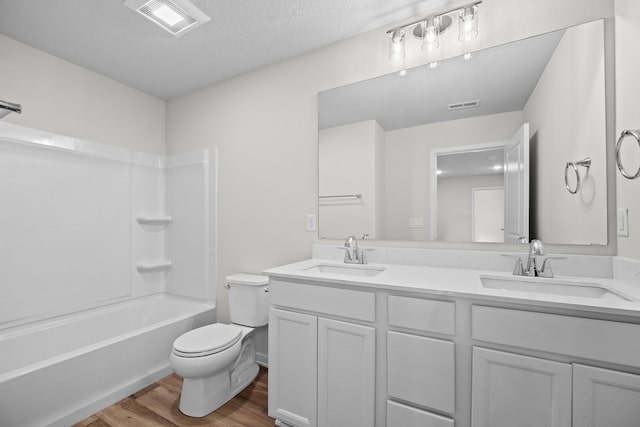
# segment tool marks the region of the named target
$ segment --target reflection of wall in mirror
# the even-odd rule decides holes
[[[472,225],[473,209],[472,196],[474,188],[485,187],[503,187],[505,178],[500,173],[491,175],[483,175],[446,178],[438,178],[438,240],[464,242],[476,241],[472,235]],[[504,204],[496,206],[497,211],[490,214],[500,216],[503,225],[503,216]],[[494,238],[489,241],[496,241]]]
[[[386,206],[384,238],[388,239],[407,240],[429,240],[430,209],[429,204],[430,193],[429,188],[430,167],[429,162],[430,153],[432,149],[462,146],[508,140],[523,123],[521,111],[516,111],[424,125],[387,132],[385,136]],[[407,227],[409,218],[424,217],[425,228],[411,228]],[[466,241],[459,234],[454,240],[471,242],[471,219],[469,210],[468,222],[465,226]],[[456,213],[443,210],[437,217],[440,224],[440,219]],[[438,231],[438,240],[450,240],[442,237]],[[467,201],[470,206],[470,193],[466,193]],[[437,197],[440,199],[440,190]]]
[[[320,235],[324,237],[346,237],[352,234],[358,238],[366,234],[371,238],[379,238],[383,220],[382,216],[384,167],[382,160],[384,132],[375,120],[319,130],[319,195]],[[361,198],[339,197],[330,196],[361,194]]]
[[[606,215],[606,172],[605,151],[606,143],[604,71],[604,25],[602,21],[597,21],[567,29],[523,110],[524,121],[530,123],[532,158],[546,160],[532,162],[531,184],[538,196],[532,206],[532,237],[551,243],[586,243],[607,244]],[[564,171],[566,162],[579,160],[589,156],[593,159],[589,174],[583,183],[580,193],[572,196],[566,189],[564,183]],[[580,173],[584,174],[585,170],[581,168]]]

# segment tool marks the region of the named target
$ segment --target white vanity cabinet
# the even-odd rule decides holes
[[[492,307],[474,306],[472,310],[473,340],[513,347],[514,353],[488,349],[477,346],[473,347],[472,427],[504,427],[516,425],[533,425],[543,427],[625,427],[640,426],[640,376],[616,370],[604,369],[572,362],[577,358],[588,359],[600,364],[616,364],[636,370],[640,367],[640,325],[636,324]],[[561,362],[516,353],[544,352],[569,361]]]
[[[362,323],[372,323],[375,319],[375,293],[286,282],[272,281],[270,285],[270,296],[271,300],[269,342],[269,415],[293,426],[329,427],[352,426],[370,427],[374,425],[375,411],[375,328]]]
[[[377,286],[346,280],[341,281],[275,276],[270,283],[269,364],[269,415],[291,427],[505,427],[524,426],[547,427],[640,427],[640,319],[622,314],[581,310],[571,306],[549,307],[534,303],[493,300],[445,294],[414,288],[397,289],[395,285]]]
[[[560,427],[571,427],[572,369],[570,364],[475,347],[473,351],[472,408],[472,427],[508,427],[519,426]]]
[[[442,335],[453,337],[455,333],[455,304],[451,302],[391,295],[388,298],[388,325],[390,329],[387,333],[387,392],[389,400],[387,404],[387,426],[416,426],[451,427],[455,424],[451,417],[455,411],[455,343],[449,339],[441,339]],[[424,334],[438,335],[438,339]]]
[[[306,426],[311,427],[317,426],[317,329],[318,319],[314,316],[271,308],[269,315],[269,415],[276,418],[300,427]]]
[[[640,426],[640,375],[636,375],[617,371],[576,364],[573,371],[573,427],[591,427],[596,426],[617,427]]]

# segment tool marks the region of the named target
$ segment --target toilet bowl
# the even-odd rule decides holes
[[[255,359],[255,345],[253,337],[255,328],[268,324],[267,276],[235,274],[225,278],[229,291],[231,324],[214,323],[187,332],[176,339],[170,356],[170,362],[176,374],[184,378],[179,408],[186,416],[203,417],[217,409],[236,395],[254,380],[260,370]]]

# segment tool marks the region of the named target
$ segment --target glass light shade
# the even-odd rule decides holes
[[[436,50],[439,46],[439,41],[441,21],[441,17],[431,17],[419,24],[423,26],[423,31],[424,37],[422,47],[422,51],[431,51]]]
[[[472,6],[467,6],[460,10],[459,15],[459,32],[458,39],[462,42],[470,41],[476,38],[478,34],[478,7],[474,5]]]
[[[399,61],[405,57],[405,43],[404,38],[405,34],[403,29],[393,30],[389,35],[389,59],[393,61]]]

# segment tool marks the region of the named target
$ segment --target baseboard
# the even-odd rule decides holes
[[[268,368],[268,354],[267,354],[256,352],[256,363],[261,366],[267,368]]]

